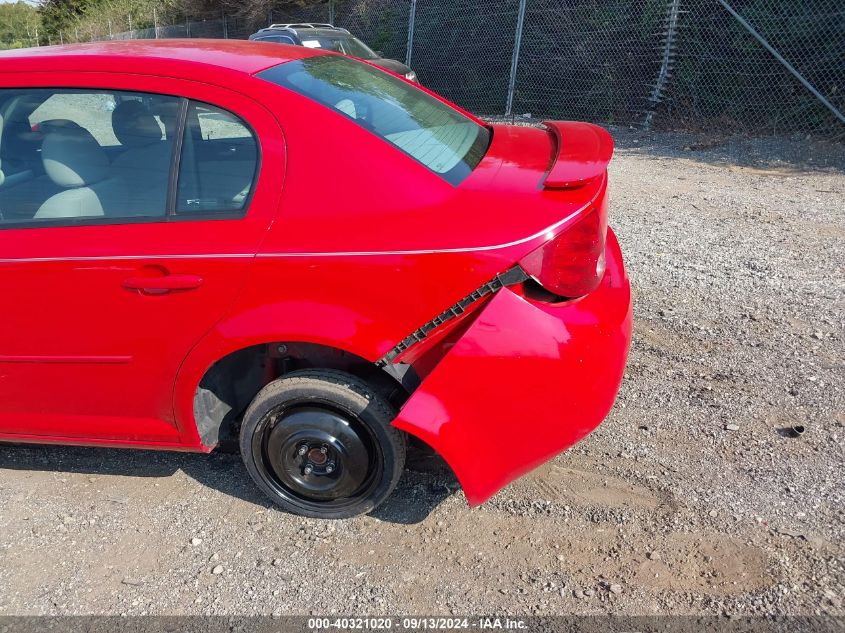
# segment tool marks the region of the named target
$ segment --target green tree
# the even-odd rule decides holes
[[[36,8],[24,2],[20,2],[0,4],[0,49],[19,48],[23,47],[36,46],[42,31],[39,14]]]

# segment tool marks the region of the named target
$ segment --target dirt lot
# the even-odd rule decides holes
[[[574,613],[845,614],[845,388],[842,380],[845,355],[845,162],[835,150],[766,142],[727,149],[673,136],[645,137],[620,133],[620,148],[612,167],[612,223],[623,245],[635,291],[634,341],[627,374],[615,409],[602,427],[577,447],[507,489],[481,508],[470,510],[452,476],[432,459],[417,459],[389,503],[372,516],[337,523],[301,519],[272,510],[253,487],[236,455],[203,456],[90,449],[0,447],[0,615],[53,613],[275,614],[569,614]],[[744,160],[783,152],[804,159],[801,166],[777,162],[753,168],[723,161],[726,154]],[[797,423],[807,428],[802,438],[790,438],[786,430]]]

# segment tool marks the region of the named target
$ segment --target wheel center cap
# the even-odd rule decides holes
[[[308,459],[316,465],[322,465],[326,463],[328,459],[327,454],[322,452],[319,448],[313,448],[308,453]]]

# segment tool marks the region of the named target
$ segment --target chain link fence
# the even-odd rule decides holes
[[[576,119],[605,123],[726,133],[764,134],[813,133],[841,142],[845,137],[845,4],[840,0],[566,0],[328,0],[306,6],[280,4],[259,21],[214,14],[207,19],[112,34],[90,34],[77,39],[106,39],[194,37],[243,38],[272,22],[330,22],[347,29],[386,56],[404,61],[414,68],[423,84],[475,113],[488,116]]]

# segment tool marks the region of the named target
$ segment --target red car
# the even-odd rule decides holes
[[[471,504],[482,503],[509,482],[582,439],[607,416],[619,387],[630,341],[632,312],[629,285],[616,238],[607,227],[607,173],[613,142],[604,129],[584,123],[548,122],[544,128],[489,125],[415,84],[359,61],[310,49],[252,42],[185,40],[99,43],[4,52],[0,62],[0,440],[208,452],[237,433],[248,473],[275,503],[298,514],[338,519],[369,511],[388,497],[402,473],[408,435],[427,443],[450,464]]]

